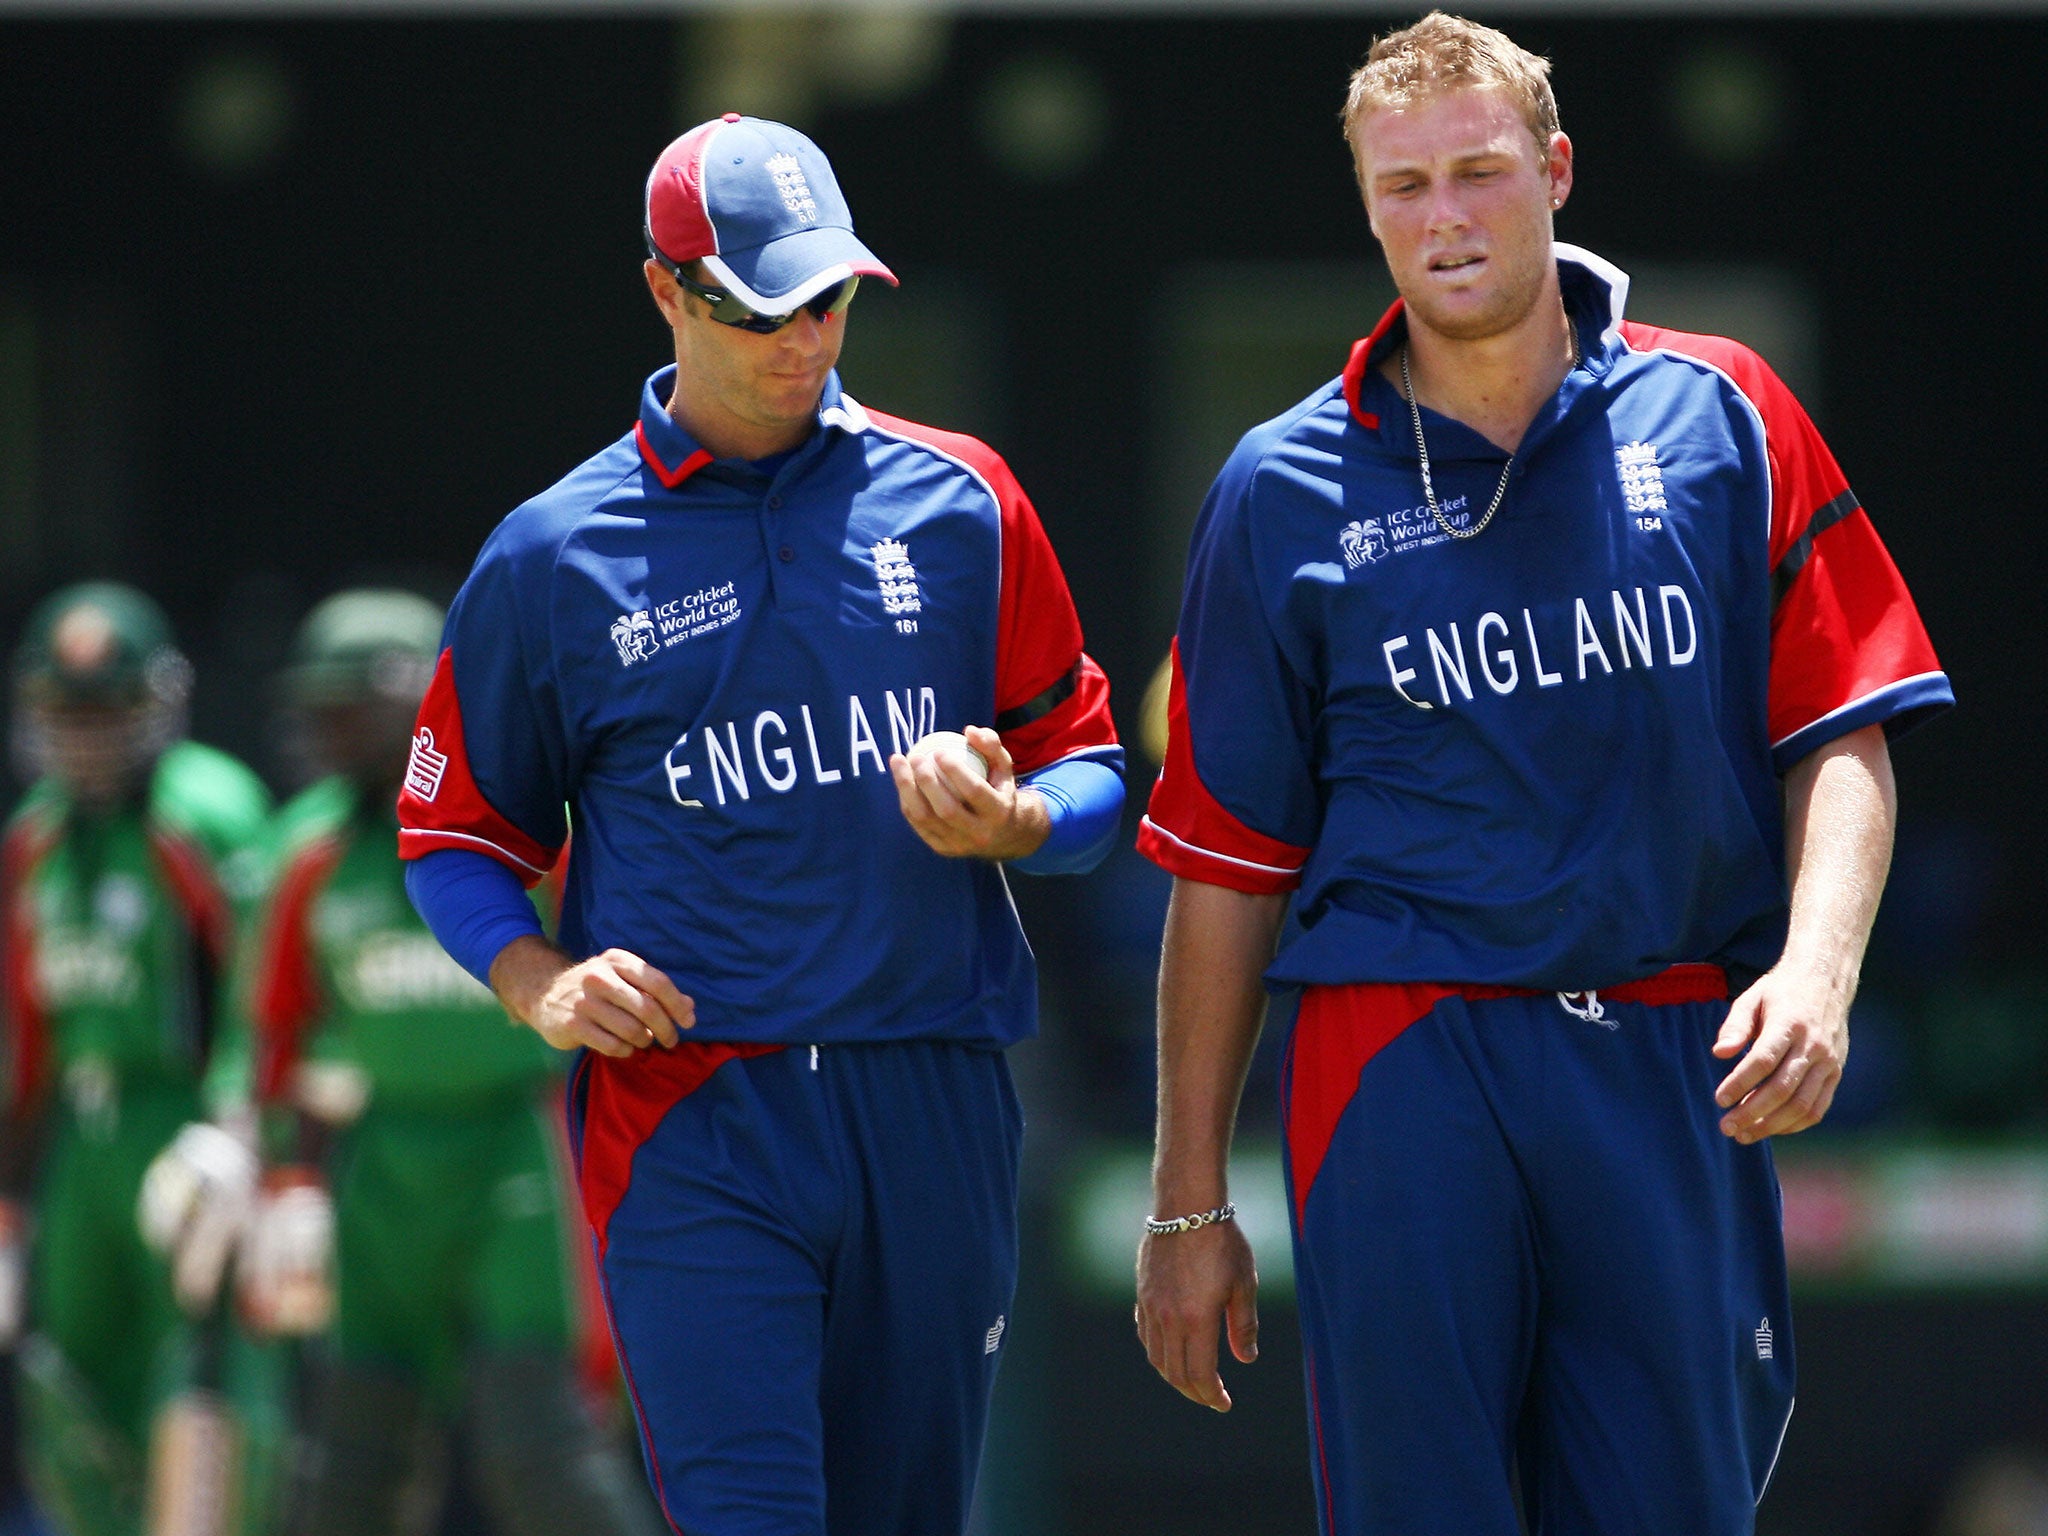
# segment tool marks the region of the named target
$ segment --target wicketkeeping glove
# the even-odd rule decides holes
[[[335,1299],[331,1270],[334,1241],[334,1214],[330,1196],[318,1174],[307,1167],[277,1167],[265,1175],[241,1253],[237,1276],[238,1297],[243,1317],[254,1330],[269,1335],[307,1335],[322,1331],[331,1319]]]
[[[144,1177],[138,1201],[138,1220],[143,1238],[153,1249],[170,1257],[174,1292],[182,1309],[192,1316],[202,1315],[212,1306],[233,1250],[246,1229],[255,1200],[258,1166],[254,1152],[240,1139],[215,1124],[200,1122],[185,1125],[171,1144],[152,1161]]]

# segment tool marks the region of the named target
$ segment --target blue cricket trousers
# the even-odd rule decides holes
[[[1312,1468],[1324,1536],[1517,1536],[1516,1476],[1532,1536],[1739,1536],[1750,1531],[1791,1411],[1794,1366],[1777,1185],[1767,1144],[1743,1146],[1720,1134],[1713,1089],[1730,1066],[1710,1053],[1727,1008],[1727,980],[1716,967],[1685,966],[1600,994],[1537,994],[1501,987],[1370,985],[1308,988],[1286,1051],[1283,1110],[1310,1415]]]
[[[572,1141],[608,1313],[638,1420],[649,1477],[671,1527],[688,1536],[959,1536],[967,1519],[993,1382],[1008,1325],[1017,1268],[1016,1208],[1022,1116],[1002,1054],[949,1042],[916,1041],[814,1048],[688,1042],[621,1061],[585,1053],[570,1082]]]

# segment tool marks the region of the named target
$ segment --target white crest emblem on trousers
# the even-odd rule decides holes
[[[649,610],[640,610],[628,615],[622,615],[614,621],[610,629],[610,637],[618,650],[622,666],[628,666],[652,656],[660,649],[660,640]]]

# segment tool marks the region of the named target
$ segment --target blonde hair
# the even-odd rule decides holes
[[[1499,87],[1509,96],[1536,140],[1540,155],[1548,155],[1551,135],[1559,131],[1558,111],[1549,81],[1550,62],[1520,47],[1502,32],[1440,11],[1433,11],[1408,27],[1375,40],[1365,61],[1352,75],[1341,119],[1344,134],[1356,153],[1355,129],[1364,115],[1383,107],[1406,107],[1456,88]]]

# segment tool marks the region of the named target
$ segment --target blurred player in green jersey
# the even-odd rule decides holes
[[[152,1503],[161,1506],[165,1482],[190,1491],[200,1450],[206,1479],[220,1484],[226,1462],[277,1442],[276,1421],[253,1388],[239,1425],[214,1407],[195,1442],[192,1418],[166,1406],[189,1403],[196,1343],[211,1388],[236,1358],[256,1376],[262,1365],[218,1319],[184,1328],[163,1263],[140,1240],[134,1215],[149,1160],[200,1107],[200,1086],[216,1036],[218,983],[234,942],[238,894],[247,895],[269,796],[252,772],[227,755],[182,739],[191,672],[157,606],[137,590],[95,582],[59,591],[33,614],[14,657],[15,750],[35,782],[7,824],[0,875],[0,919],[5,919],[4,1026],[8,1076],[0,1181],[13,1225],[26,1213],[34,1235],[23,1371],[27,1469],[48,1512],[74,1536],[127,1536],[142,1527],[146,1479]],[[260,1524],[269,1502],[260,1488],[207,1491],[215,1533]],[[247,1464],[262,1471],[276,1458],[258,1453]]]
[[[240,1248],[241,1304],[257,1325],[300,1334],[328,1326],[325,1233],[333,1232],[333,1317],[316,1396],[307,1481],[291,1525],[306,1536],[381,1536],[399,1527],[401,1499],[439,1430],[462,1425],[470,1474],[498,1529],[512,1536],[595,1536],[657,1529],[638,1479],[579,1393],[578,1349],[597,1351],[608,1370],[611,1347],[592,1311],[563,1162],[559,1073],[553,1053],[531,1032],[512,1026],[492,995],[450,960],[409,905],[396,848],[395,802],[416,711],[437,658],[442,614],[431,602],[399,590],[350,590],[326,600],[306,618],[283,680],[285,699],[323,776],[278,813],[266,886],[237,989],[254,1048],[217,1078],[215,1098],[246,1094],[262,1109],[268,1172]]]

